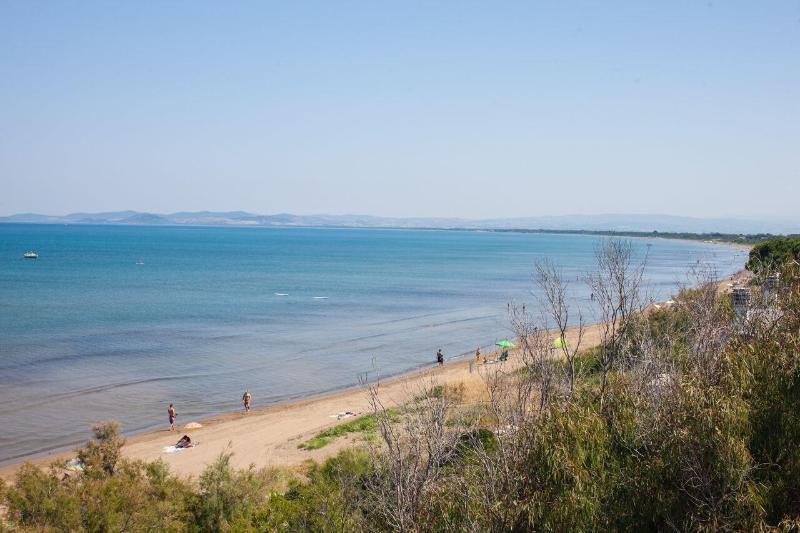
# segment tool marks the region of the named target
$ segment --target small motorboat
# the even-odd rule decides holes
[[[35,251],[28,251],[23,254],[23,258],[28,259],[37,259],[39,254]]]

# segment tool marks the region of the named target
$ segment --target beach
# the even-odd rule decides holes
[[[320,460],[335,454],[344,447],[352,445],[352,438],[340,438],[317,450],[301,450],[298,445],[323,430],[352,419],[337,420],[335,414],[349,411],[361,415],[370,413],[369,394],[365,387],[353,387],[348,389],[255,409],[246,415],[241,411],[198,420],[204,427],[193,430],[184,430],[182,426],[196,420],[188,420],[180,416],[181,405],[176,405],[179,414],[177,431],[170,431],[166,422],[166,407],[164,412],[165,428],[128,437],[122,456],[130,459],[152,461],[160,459],[167,463],[174,472],[182,476],[196,477],[222,453],[233,453],[231,463],[237,467],[294,467],[308,460]],[[438,384],[452,384],[463,383],[468,386],[480,386],[482,373],[496,371],[498,364],[475,364],[473,359],[449,361],[442,367],[435,366],[432,356],[431,366],[372,383],[377,384],[380,397],[387,407],[403,405],[416,395],[421,387],[433,381]],[[63,462],[75,456],[73,451],[28,458],[35,465],[46,466],[53,462]],[[581,347],[587,349],[598,345],[601,334],[599,324],[586,326]],[[184,434],[188,434],[198,446],[176,453],[164,453],[163,448],[174,444]],[[517,350],[511,350],[509,358],[502,366],[503,371],[510,372],[523,365]],[[11,480],[23,460],[0,467],[0,477]],[[730,284],[740,281],[747,275],[744,271],[719,281],[720,290],[728,290]],[[574,342],[576,332],[573,327],[567,335],[568,342]]]
[[[128,437],[122,456],[130,459],[148,461],[162,459],[179,475],[197,477],[209,463],[223,453],[233,453],[231,463],[238,468],[276,466],[291,467],[309,460],[319,460],[334,454],[353,442],[346,438],[339,439],[320,449],[308,451],[298,448],[298,444],[327,428],[349,420],[337,420],[333,415],[348,411],[361,415],[370,412],[369,394],[365,387],[355,387],[344,390],[253,410],[249,413],[235,412],[200,420],[203,428],[192,430],[182,430],[183,425],[195,420],[182,420],[178,404],[179,422],[177,431],[170,431],[167,423],[164,429]],[[497,364],[473,364],[472,360],[448,361],[442,368],[435,365],[377,382],[380,397],[387,407],[403,405],[432,380],[437,384],[480,383],[482,371],[494,371]],[[46,466],[53,462],[63,462],[75,456],[74,451],[39,456],[29,460],[35,465]],[[198,445],[177,453],[164,453],[163,448],[174,444],[185,433]],[[596,346],[600,339],[599,326],[593,325],[586,328],[582,344],[586,348]],[[522,365],[518,352],[511,349],[508,361],[503,364],[503,371],[512,371]],[[10,480],[23,461],[0,467],[0,477]],[[575,332],[571,330],[568,341],[574,338]]]
[[[558,260],[572,286],[573,305],[581,305],[593,322],[589,290],[579,279],[592,268],[597,237],[456,232],[187,228],[52,227],[32,225],[2,228],[7,252],[33,241],[43,254],[34,264],[10,260],[0,264],[0,297],[11,304],[0,308],[4,330],[0,345],[0,466],[0,476],[8,477],[26,458],[41,464],[73,456],[69,451],[87,440],[93,422],[116,419],[128,439],[125,456],[146,460],[163,459],[182,475],[195,475],[230,445],[234,465],[292,465],[331,454],[348,441],[343,437],[318,450],[300,450],[296,445],[335,423],[337,412],[365,413],[369,401],[358,380],[379,380],[388,403],[402,404],[428,378],[446,382],[480,380],[468,362],[477,345],[487,352],[497,340],[511,336],[506,304],[537,301],[529,273],[537,256]],[[724,275],[740,269],[746,250],[725,245],[657,239],[636,239],[634,253],[649,255],[648,280],[655,299],[668,299],[689,265],[708,264]],[[161,448],[174,444],[180,436],[164,430],[168,403],[177,406],[179,427],[197,420],[205,427],[188,433],[199,446],[179,453],[163,454]],[[246,388],[252,393],[256,409],[244,417],[238,400]],[[444,368],[433,368],[435,349],[442,348],[448,360]],[[503,368],[512,370],[518,362],[514,353]]]
[[[544,256],[563,266],[573,304],[583,308],[586,322],[597,321],[584,276],[593,269],[595,248],[603,239],[593,236],[396,230],[0,225],[0,416],[0,465],[35,455],[80,446],[97,420],[117,420],[127,436],[161,428],[169,402],[177,405],[181,421],[206,419],[239,409],[243,390],[251,391],[255,406],[277,405],[355,386],[364,376],[383,379],[428,366],[440,347],[450,360],[465,357],[511,335],[507,303],[535,305],[540,295],[530,276],[535,262]],[[631,241],[636,257],[648,256],[647,285],[654,300],[668,299],[693,265],[707,265],[723,276],[740,269],[747,252],[729,245],[644,238]],[[41,256],[28,263],[16,250],[35,247]]]

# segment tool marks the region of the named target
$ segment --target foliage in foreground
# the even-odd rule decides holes
[[[580,357],[578,386],[556,385],[547,402],[530,401],[526,379],[539,387],[543,373],[536,367],[487,383],[489,397],[478,417],[457,417],[465,407],[434,386],[421,395],[398,422],[377,409],[369,428],[382,436],[384,447],[377,449],[350,448],[321,464],[311,464],[302,477],[271,470],[235,469],[224,454],[193,483],[175,478],[162,462],[147,464],[120,459],[115,428],[99,427],[94,441],[81,453],[88,468],[82,476],[62,481],[56,468],[47,473],[31,466],[23,467],[13,485],[1,490],[12,526],[23,531],[346,531],[717,530],[791,529],[800,525],[800,337],[800,276],[787,266],[774,311],[737,324],[715,290],[684,291],[675,305],[628,324],[616,345],[621,347],[601,395],[596,350]]]

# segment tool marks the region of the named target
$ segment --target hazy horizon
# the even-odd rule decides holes
[[[791,219],[796,216],[797,184],[800,178],[800,4],[789,0],[757,4],[742,1],[656,4],[512,3],[497,6],[463,3],[399,5],[375,3],[216,4],[203,2],[158,4],[56,3],[5,3],[0,6],[0,185],[0,216],[26,212],[56,214],[126,210],[155,213],[210,210],[279,213],[482,219],[617,213],[646,213],[703,218]]]
[[[437,229],[497,230],[592,231],[652,232],[671,233],[778,234],[796,234],[800,232],[800,219],[794,218],[768,217],[763,219],[730,217],[726,218],[688,217],[654,214],[600,214],[485,218],[479,219],[423,217],[383,217],[366,214],[346,214],[340,215],[322,214],[304,215],[289,213],[254,213],[242,211],[218,212],[210,211],[155,213],[125,210],[108,212],[81,212],[58,215],[23,213],[8,217],[0,216],[0,223],[65,224],[92,224],[216,226],[260,227],[310,227]]]
[[[179,208],[166,211],[151,211],[128,208],[119,209],[102,209],[89,211],[83,210],[69,210],[61,212],[24,211],[14,211],[7,213],[0,213],[0,217],[10,217],[24,215],[41,215],[55,218],[79,214],[84,214],[88,215],[131,212],[140,214],[171,215],[179,213],[245,213],[257,216],[273,216],[288,215],[308,217],[320,216],[343,217],[362,217],[408,219],[459,219],[476,221],[487,220],[508,220],[520,218],[557,218],[580,217],[648,217],[683,218],[702,220],[721,219],[763,221],[779,221],[800,223],[800,215],[786,216],[777,215],[753,216],[732,214],[715,216],[704,216],[680,215],[669,213],[623,212],[557,213],[542,215],[534,213],[517,216],[493,216],[481,217],[439,216],[385,215],[369,212],[312,212],[306,213],[285,211],[261,212],[238,209],[223,210],[219,209],[200,209],[192,210]]]

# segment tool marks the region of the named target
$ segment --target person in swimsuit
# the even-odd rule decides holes
[[[444,360],[444,356],[441,349],[439,349],[436,354],[437,362],[439,366],[443,366]]]
[[[175,423],[177,416],[177,412],[172,403],[170,403],[168,409],[169,420],[170,426],[170,430],[173,431],[175,430]]]
[[[250,411],[251,405],[251,401],[252,397],[248,390],[246,390],[242,398],[242,400],[244,407],[246,413]]]

